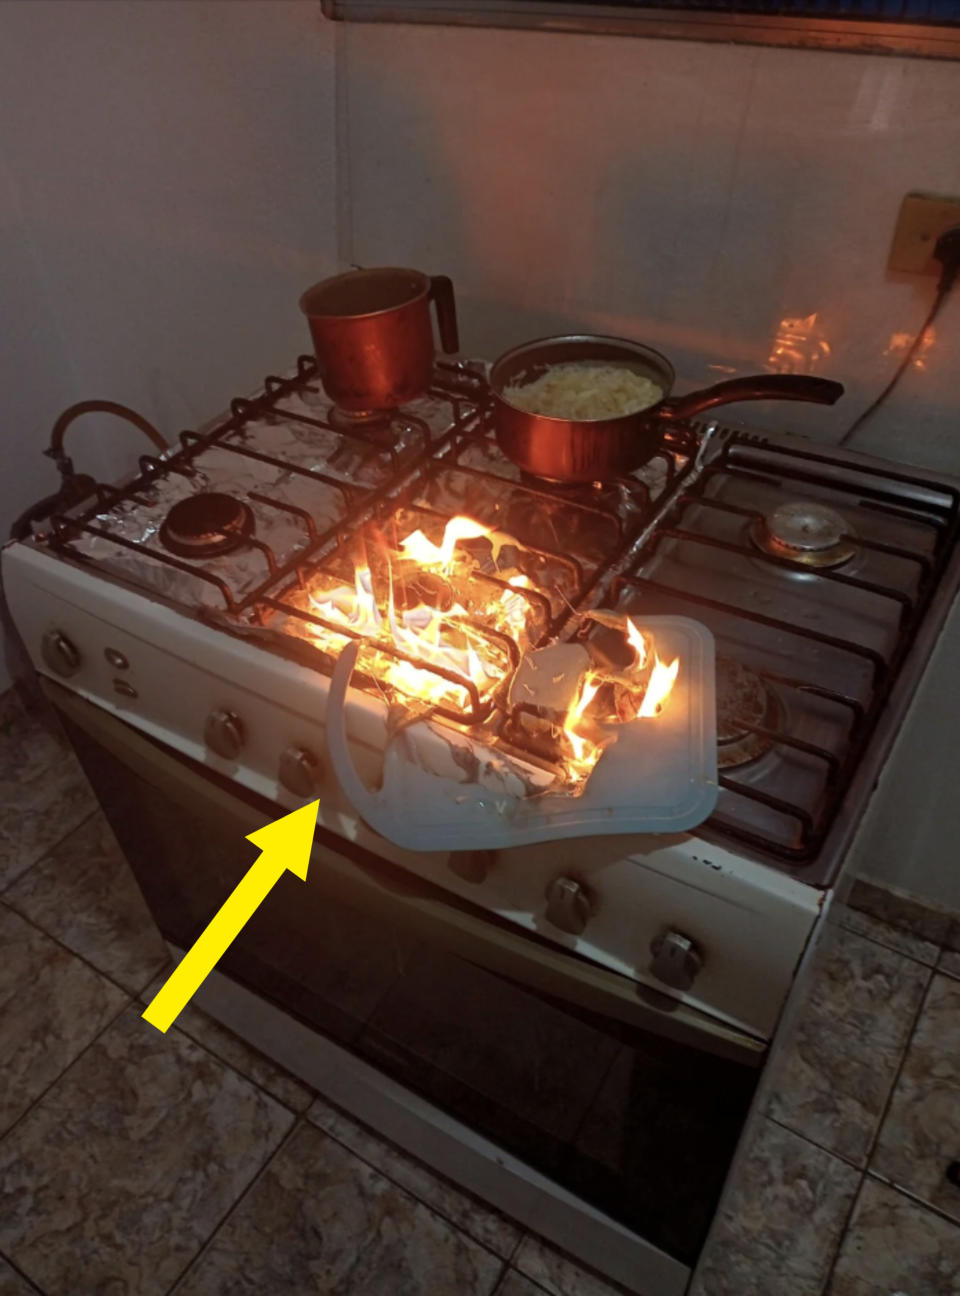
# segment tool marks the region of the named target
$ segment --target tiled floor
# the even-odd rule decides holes
[[[960,1188],[946,1178],[949,1165],[960,1158],[960,961],[956,928],[941,916],[915,913],[884,892],[857,883],[855,900],[864,910],[846,909],[818,952],[810,992],[771,1076],[769,1096],[743,1161],[735,1173],[693,1290],[696,1296],[955,1296],[960,1293]]]
[[[191,1007],[164,1037],[141,1020],[142,1002],[166,967],[166,953],[114,841],[69,753],[25,715],[10,695],[0,707],[0,1296],[228,1296],[327,1293],[348,1296],[613,1296],[614,1288],[340,1113]],[[884,908],[884,898],[861,889],[866,912],[850,913],[820,960],[813,988],[725,1204],[695,1289],[699,1296],[960,1296],[960,1192],[944,1174],[960,1153],[960,928]]]

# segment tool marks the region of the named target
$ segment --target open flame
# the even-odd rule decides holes
[[[462,539],[477,539],[490,534],[490,529],[465,516],[455,516],[446,524],[441,545],[436,547],[421,530],[414,531],[400,542],[400,549],[405,556],[428,568],[437,568],[447,575],[451,571],[457,542]]]
[[[482,701],[503,679],[510,666],[505,650],[476,627],[477,613],[471,614],[458,599],[443,609],[425,601],[412,608],[398,608],[394,585],[394,565],[389,563],[387,604],[384,611],[378,606],[370,566],[357,566],[353,585],[310,594],[311,609],[332,627],[311,625],[311,635],[319,646],[337,652],[352,636],[371,641],[362,658],[363,668],[385,685],[427,703],[467,712],[471,694],[457,679],[473,682]],[[454,516],[446,524],[440,545],[435,544],[419,529],[399,541],[399,559],[444,578],[466,575],[469,567],[456,552],[459,541],[490,537],[495,560],[505,538],[467,516]],[[530,605],[515,589],[530,587],[529,577],[516,573],[508,582],[511,588],[497,591],[480,612],[480,618],[522,644]],[[412,660],[404,660],[387,651],[377,651],[376,644],[395,648]],[[343,626],[351,635],[337,635],[336,626]]]
[[[350,583],[309,594],[311,609],[326,624],[310,623],[310,634],[319,647],[338,653],[351,638],[361,638],[361,668],[387,688],[405,696],[470,717],[471,683],[481,704],[511,675],[512,663],[500,636],[508,635],[522,651],[529,647],[531,604],[521,591],[535,587],[525,573],[504,574],[478,607],[476,600],[482,581],[466,586],[472,576],[482,575],[474,558],[457,549],[463,540],[489,539],[494,571],[501,551],[512,539],[464,515],[447,521],[439,545],[418,529],[403,538],[385,566],[378,599],[371,565],[357,565]],[[584,783],[610,740],[612,724],[656,716],[667,701],[679,672],[679,660],[664,664],[648,638],[630,618],[610,618],[633,649],[634,661],[625,671],[586,670],[563,720],[561,748],[566,782],[574,786]],[[422,600],[415,606],[407,605],[412,581]],[[431,576],[420,592],[416,580],[418,570]],[[407,598],[398,598],[398,585]]]
[[[602,727],[612,721],[619,723],[636,719],[654,717],[659,714],[673,689],[679,672],[679,658],[666,665],[654,650],[654,663],[644,686],[643,677],[650,655],[648,639],[629,616],[625,621],[626,638],[635,651],[635,661],[619,683],[621,704],[615,715],[588,716],[589,709],[606,681],[602,671],[588,671],[584,676],[578,696],[567,712],[562,730],[572,754],[569,764],[574,781],[584,781],[595,766],[610,738],[610,732]],[[629,687],[635,680],[636,692]],[[592,732],[583,733],[584,727]]]
[[[637,658],[634,669],[643,669],[646,664],[648,653],[646,638],[630,618],[626,618],[627,637],[636,654]]]
[[[602,680],[595,674],[589,673],[584,677],[579,695],[568,711],[564,725],[564,732],[572,749],[577,773],[585,765],[587,774],[599,758],[600,749],[587,738],[577,733],[577,728],[587,710],[600,688]],[[597,754],[591,761],[590,757],[595,749]]]
[[[655,716],[673,689],[679,670],[679,658],[666,666],[655,653],[655,663],[640,707],[637,713],[638,717],[645,718]]]

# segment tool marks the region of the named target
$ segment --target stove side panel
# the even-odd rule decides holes
[[[952,608],[871,800],[867,820],[851,854],[850,872],[910,893],[933,905],[960,912],[960,870],[957,866],[957,843],[960,839],[960,799],[957,788],[958,752],[960,748],[960,605],[958,601]]]

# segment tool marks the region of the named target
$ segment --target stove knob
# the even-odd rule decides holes
[[[45,663],[57,674],[63,677],[69,677],[75,674],[80,668],[82,660],[78,650],[65,634],[56,629],[45,632],[41,641],[41,654]]]
[[[296,746],[290,746],[281,753],[279,764],[279,780],[287,790],[295,795],[306,797],[315,795],[318,790],[320,774],[320,764],[316,756],[308,749]]]
[[[568,877],[559,877],[552,881],[546,891],[547,906],[546,917],[556,928],[573,935],[578,935],[582,933],[591,914],[592,906],[587,892],[580,883]]]
[[[676,931],[671,930],[654,939],[650,947],[654,957],[649,969],[654,976],[673,988],[685,991],[691,987],[703,964],[702,956],[691,939]]]
[[[477,850],[455,851],[450,853],[448,865],[452,872],[467,882],[480,884],[485,881],[489,871],[495,860],[496,852],[490,849],[475,849]]]
[[[245,735],[242,723],[235,713],[226,709],[217,709],[207,716],[204,729],[204,736],[206,744],[213,752],[227,760],[235,760],[244,744]]]

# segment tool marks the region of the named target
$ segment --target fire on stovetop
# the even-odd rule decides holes
[[[614,659],[583,642],[535,648],[537,608],[533,580],[501,558],[523,547],[513,537],[462,515],[447,520],[439,545],[417,527],[392,546],[373,546],[364,562],[355,562],[352,582],[310,590],[309,602],[315,616],[308,632],[317,646],[336,655],[351,638],[361,640],[360,669],[378,684],[389,700],[456,718],[476,701],[485,706],[498,696],[507,703],[509,740],[559,767],[566,786],[580,791],[620,723],[660,714],[679,672],[679,661],[661,662],[651,639],[630,618],[612,613],[589,613],[607,633],[616,632],[620,648]]]

